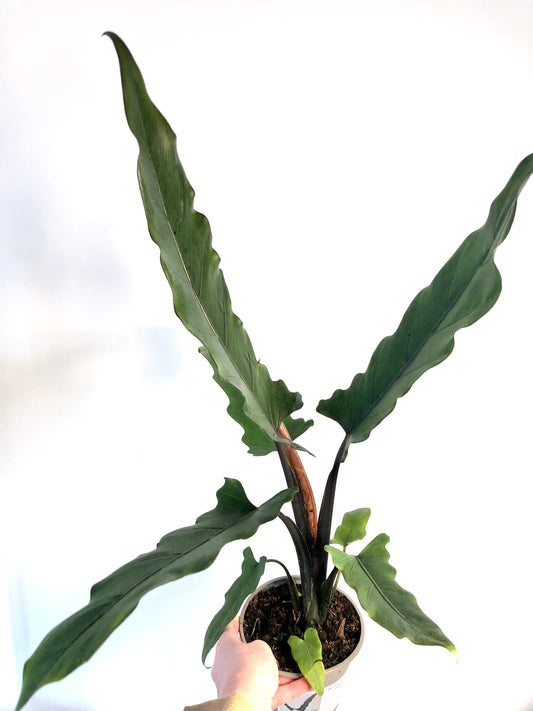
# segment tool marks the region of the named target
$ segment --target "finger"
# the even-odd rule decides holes
[[[224,654],[228,650],[235,648],[241,644],[241,641],[239,633],[239,621],[237,616],[227,626],[217,642],[215,653],[215,663],[217,654]]]
[[[221,636],[221,640],[223,636],[226,639],[232,639],[236,638],[240,639],[239,630],[239,617],[237,616],[228,624]]]
[[[286,682],[282,682],[280,678],[280,684],[272,702],[272,708],[275,709],[279,706],[281,706],[303,695],[312,690],[312,688],[304,677],[293,680],[286,680]]]
[[[287,684],[294,680],[293,679],[286,677],[281,677],[280,675],[279,680],[279,686],[282,686]]]

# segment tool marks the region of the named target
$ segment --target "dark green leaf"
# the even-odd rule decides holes
[[[314,424],[314,420],[306,420],[302,418],[293,418],[289,415],[283,421],[288,431],[292,441],[293,441],[299,437],[307,431]]]
[[[213,367],[213,378],[222,388],[229,398],[229,404],[227,410],[231,417],[243,427],[244,433],[242,440],[244,444],[248,446],[250,455],[263,456],[276,451],[275,442],[245,414],[244,398],[240,391],[221,378],[216,364],[205,348],[201,347],[200,351]],[[284,423],[293,441],[302,434],[314,424],[312,420],[306,421],[301,418],[293,419],[290,415],[285,418]],[[278,438],[278,441],[283,441],[298,449],[304,449],[292,441]]]
[[[243,553],[244,557],[241,574],[226,593],[224,605],[217,613],[211,622],[205,634],[202,658],[204,664],[209,652],[217,642],[227,625],[235,618],[246,598],[254,592],[265,569],[266,557],[261,557],[260,562],[256,561],[250,548],[248,546]]]
[[[219,266],[220,258],[211,245],[211,232],[207,218],[193,209],[194,192],[187,179],[177,154],[175,135],[166,120],[149,98],[141,73],[127,47],[116,34],[107,33],[113,42],[119,58],[125,109],[128,123],[139,144],[138,176],[150,234],[160,249],[162,266],[172,289],[176,313],[188,330],[202,342],[210,361],[216,363],[216,382],[226,383],[239,391],[243,399],[238,408],[243,414],[232,414],[240,424],[251,421],[272,440],[281,441],[277,433],[280,424],[288,415],[302,406],[301,395],[290,392],[282,381],[273,382],[265,366],[258,362],[247,334],[239,318],[233,313],[227,286]]]
[[[83,663],[87,661],[120,623],[128,617],[144,595],[159,586],[205,569],[211,565],[224,545],[234,540],[250,538],[260,525],[274,519],[283,505],[291,500],[297,489],[287,489],[280,492],[259,507],[255,507],[248,499],[240,482],[233,479],[226,479],[224,485],[217,493],[217,506],[197,519],[195,525],[179,529],[163,537],[155,550],[140,556],[117,570],[92,588],[89,604],[64,621],[47,635],[25,664],[22,690],[16,709],[21,709],[32,695],[45,684],[62,679]]]
[[[325,674],[325,669],[322,660],[322,646],[316,629],[310,627],[306,629],[303,640],[293,635],[289,637],[288,641],[291,648],[291,652],[301,672],[320,697],[324,694]]]
[[[367,439],[371,432],[394,408],[398,398],[406,394],[416,380],[426,371],[444,360],[453,351],[455,331],[472,324],[489,310],[497,300],[501,289],[501,279],[493,258],[495,250],[508,234],[514,218],[518,196],[533,171],[533,154],[519,164],[505,188],[492,204],[486,224],[468,237],[440,271],[430,285],[418,294],[409,307],[395,333],[382,341],[378,346],[365,373],[356,375],[348,389],[336,391],[329,399],[320,401],[317,411],[337,421],[347,433],[344,457],[350,444]]]
[[[335,535],[330,543],[340,545],[345,548],[351,543],[363,539],[366,534],[366,526],[372,511],[368,508],[360,508],[353,511],[345,513],[341,524],[336,530]]]
[[[438,626],[420,609],[414,596],[395,582],[396,571],[389,563],[389,554],[385,547],[390,539],[384,534],[380,534],[368,544],[358,556],[350,555],[330,546],[325,549],[331,554],[334,565],[341,571],[347,584],[356,591],[361,605],[376,622],[400,638],[406,637],[416,644],[442,646],[456,654],[455,647]]]

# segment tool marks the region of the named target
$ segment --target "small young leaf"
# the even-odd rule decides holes
[[[293,658],[295,659],[301,672],[320,697],[324,694],[325,675],[325,669],[322,660],[322,646],[316,629],[309,628],[305,631],[303,640],[293,635],[288,640]]]
[[[248,546],[243,553],[244,558],[239,578],[235,581],[225,595],[225,601],[223,606],[217,613],[211,622],[205,634],[202,658],[204,664],[209,652],[218,640],[226,627],[237,615],[245,599],[255,591],[265,568],[266,557],[261,557],[260,562],[256,561],[250,548]]]
[[[202,571],[211,565],[224,545],[232,541],[251,537],[261,525],[277,517],[282,506],[291,500],[296,492],[294,488],[281,491],[259,507],[255,507],[248,499],[239,481],[227,478],[224,485],[217,493],[218,502],[216,508],[200,516],[194,525],[179,529],[163,537],[155,550],[139,556],[92,587],[89,604],[61,623],[46,636],[24,666],[23,684],[16,711],[22,708],[34,693],[45,684],[62,679],[88,660],[107,638],[133,611],[142,597],[157,587],[196,572]]]
[[[341,524],[336,530],[335,535],[330,543],[340,545],[345,548],[351,543],[364,538],[366,534],[366,526],[372,511],[368,508],[360,508],[353,511],[345,513]]]
[[[385,545],[391,540],[384,534],[380,534],[368,544],[358,556],[350,555],[330,546],[326,546],[326,550],[331,554],[334,565],[341,571],[347,584],[355,590],[362,606],[375,621],[399,638],[408,637],[414,644],[443,646],[453,653],[457,653],[455,647],[438,626],[420,609],[414,596],[395,582],[396,571],[388,562],[390,556]]]
[[[470,235],[466,239],[429,285],[418,294],[407,309],[396,332],[381,341],[372,356],[367,371],[355,376],[350,386],[344,390],[336,390],[329,399],[320,401],[316,411],[340,423],[346,433],[343,459],[347,453],[349,444],[366,440],[374,428],[393,411],[399,398],[405,395],[421,375],[447,358],[453,350],[455,332],[472,324],[490,310],[498,298],[501,290],[501,278],[494,261],[495,250],[507,236],[513,221],[519,194],[533,172],[533,155],[529,155],[518,165],[506,186],[492,204],[485,225]]]
[[[301,396],[288,390],[282,380],[272,381],[266,367],[257,360],[252,345],[240,319],[234,314],[224,276],[219,266],[220,258],[212,247],[211,231],[207,218],[194,210],[194,192],[188,181],[176,151],[176,136],[166,120],[150,99],[141,73],[126,45],[116,34],[108,32],[119,58],[125,111],[128,124],[139,145],[138,177],[150,235],[160,249],[161,264],[172,290],[175,312],[187,329],[200,340],[211,363],[216,363],[216,381],[237,389],[242,398],[231,413],[242,426],[249,421],[273,441],[279,441],[277,431],[283,419],[302,406]]]

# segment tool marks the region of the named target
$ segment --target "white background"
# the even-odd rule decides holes
[[[490,203],[523,157],[533,151],[533,12],[530,0],[349,0],[239,0],[2,1],[0,7],[1,287],[0,709],[14,707],[24,661],[51,627],[87,602],[90,585],[215,505],[214,494],[226,475],[240,478],[257,505],[284,486],[275,455],[253,460],[240,441],[241,430],[225,413],[226,404],[194,342],[173,316],[170,294],[146,229],[135,173],[137,149],[124,118],[116,56],[104,30],[120,34],[138,60],[151,96],[176,131],[180,156],[197,195],[196,207],[208,215],[234,304],[270,374],[303,393],[305,417],[312,417],[316,404],[365,368],[378,341],[394,331],[411,298],[426,285],[466,235],[484,223]],[[353,447],[341,473],[336,516],[361,505],[373,508],[368,534],[387,532],[398,578],[459,648],[459,664],[447,651],[398,640],[368,619],[365,645],[345,681],[345,709],[430,711],[522,711],[533,708],[530,491],[531,465],[531,282],[533,187],[524,188],[513,230],[496,257],[505,283],[500,301],[482,321],[459,334],[452,357],[422,378],[366,443]],[[151,592],[89,663],[62,682],[43,688],[27,706],[28,711],[96,711],[178,709],[215,695],[200,658],[204,630],[239,571],[244,543],[227,548],[208,571]],[[316,415],[316,425],[301,441],[318,456],[305,461],[319,493],[343,433],[336,424]],[[251,542],[255,554],[281,557],[295,567],[286,532],[274,521]]]

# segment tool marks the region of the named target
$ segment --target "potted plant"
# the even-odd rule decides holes
[[[333,531],[333,511],[338,475],[352,444],[364,441],[422,374],[445,359],[453,349],[455,332],[475,322],[493,306],[502,288],[493,253],[511,229],[519,193],[533,171],[533,155],[524,158],[492,205],[485,226],[468,236],[430,284],[413,299],[395,333],[379,343],[365,372],[355,376],[350,386],[320,401],[316,411],[338,423],[344,432],[318,507],[298,451],[304,450],[296,441],[314,422],[292,416],[303,406],[300,394],[290,391],[282,381],[272,381],[265,366],[257,360],[246,331],[233,311],[217,253],[212,248],[208,220],[193,209],[193,194],[176,152],[174,132],[148,97],[141,74],[125,44],[114,33],[108,33],[118,54],[127,121],[139,144],[138,176],[151,237],[160,248],[163,269],[172,289],[175,311],[187,329],[201,341],[200,351],[213,367],[214,378],[229,398],[228,412],[244,429],[243,441],[255,457],[277,452],[285,485],[258,507],[250,502],[240,481],[228,478],[217,493],[217,506],[197,518],[196,523],[165,535],[154,550],[127,563],[92,588],[89,604],[51,630],[27,661],[17,711],[45,684],[63,678],[87,660],[151,589],[210,567],[226,542],[250,538],[262,524],[278,518],[291,536],[298,560],[299,578],[286,569],[289,615],[300,627],[297,635],[289,628],[284,635],[299,667],[320,694],[326,677],[321,648],[328,644],[323,634],[341,575],[370,617],[396,635],[423,645],[438,645],[455,652],[454,644],[419,607],[413,595],[397,585],[395,569],[389,564],[388,537],[381,533],[355,555],[346,548],[364,538],[370,509],[351,509]],[[207,629],[202,656],[204,661],[226,625],[258,585],[268,559],[255,560],[250,547],[245,548],[241,574],[226,594],[224,604]],[[281,509],[291,503],[293,518]]]

